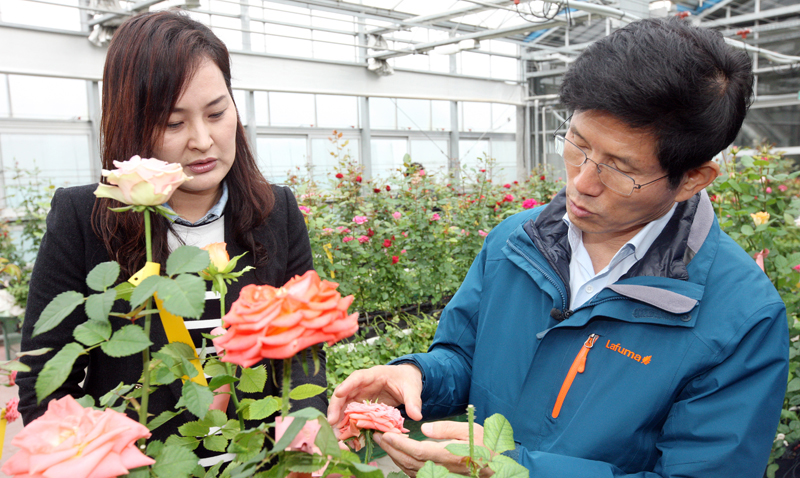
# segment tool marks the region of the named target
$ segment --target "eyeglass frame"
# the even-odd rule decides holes
[[[568,162],[564,157],[563,148],[560,154],[566,165],[579,168],[583,166],[587,161],[591,161],[596,167],[598,175],[602,184],[613,191],[628,197],[632,195],[634,190],[639,190],[646,186],[650,185],[663,179],[668,177],[669,174],[663,176],[643,184],[638,184],[634,178],[612,166],[604,163],[600,163],[590,158],[585,151],[573,142],[566,138],[566,135],[557,134],[572,117],[570,114],[559,126],[555,131],[553,135],[556,140],[560,139],[571,144],[584,155],[584,159],[579,166]],[[633,184],[630,191],[626,194],[615,189],[608,185],[602,180],[600,167],[605,167],[629,179]]]

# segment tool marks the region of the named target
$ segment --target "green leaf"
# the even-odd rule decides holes
[[[219,376],[227,374],[227,370],[224,364],[217,359],[211,357],[206,363],[204,367],[204,371],[206,375],[213,377]]]
[[[222,435],[229,440],[234,438],[239,431],[241,431],[239,427],[239,422],[235,419],[231,419],[226,422],[220,429]]]
[[[453,443],[444,447],[452,454],[458,456],[462,456],[466,457],[470,456],[469,444],[465,443]],[[476,460],[483,460],[487,461],[492,457],[488,449],[477,445],[473,447],[474,457]]]
[[[169,411],[164,411],[157,416],[153,419],[147,424],[148,428],[151,432],[179,414],[179,412]]]
[[[187,273],[198,273],[210,265],[210,258],[208,252],[197,247],[193,246],[181,246],[171,253],[167,260],[166,267],[166,272],[168,276],[172,277],[178,274]]]
[[[100,263],[87,274],[86,282],[89,288],[96,291],[104,291],[115,283],[120,273],[120,267],[118,263],[114,261]]]
[[[799,390],[800,390],[800,378],[795,377],[797,378],[793,378],[788,384],[787,387],[787,391],[789,392],[793,392]]]
[[[327,389],[318,385],[312,384],[304,384],[299,386],[292,389],[289,395],[290,399],[295,400],[301,400],[309,398],[314,397],[322,393]]]
[[[404,474],[406,473],[398,472],[392,472],[387,475],[386,474],[386,478],[408,478],[408,475]]]
[[[266,370],[264,366],[258,366],[251,368],[243,368],[237,388],[241,391],[247,393],[258,393],[262,391],[265,385],[267,376]]]
[[[449,470],[443,466],[437,465],[431,461],[427,461],[418,471],[417,478],[447,478],[449,474]]]
[[[370,465],[363,464],[359,463],[352,463],[350,466],[351,471],[356,478],[383,478],[383,472],[379,469]]]
[[[135,308],[142,304],[154,294],[158,286],[164,278],[154,274],[153,276],[147,277],[136,286],[131,295],[130,300],[131,307]]]
[[[135,386],[132,384],[125,385],[122,381],[116,387],[100,397],[99,402],[100,407],[108,407],[113,405],[117,400],[120,397],[131,391]]]
[[[79,305],[83,302],[84,298],[80,293],[73,291],[67,291],[59,294],[47,305],[40,315],[39,318],[34,326],[34,330],[32,336],[35,337],[56,327]]]
[[[494,414],[486,419],[484,423],[484,429],[483,444],[490,450],[496,453],[500,454],[506,451],[515,449],[515,443],[513,437],[513,431],[511,426],[506,418],[499,414]]]
[[[76,402],[84,408],[88,408],[96,406],[95,405],[95,401],[93,397],[89,395],[85,395],[76,400]]]
[[[109,339],[112,332],[112,325],[106,320],[91,320],[79,325],[73,332],[73,337],[79,342],[89,347]]]
[[[212,435],[214,436],[209,436],[203,439],[203,444],[205,448],[212,451],[221,452],[225,452],[228,442],[228,440],[222,436],[218,435]]]
[[[224,411],[218,410],[209,410],[202,422],[210,427],[221,427],[225,425],[227,421],[227,417]]]
[[[211,390],[188,379],[183,385],[182,396],[186,404],[187,410],[202,420],[208,411],[214,396]]]
[[[146,450],[146,454],[151,457],[156,456],[163,451],[164,443],[158,440],[152,440],[147,443]]]
[[[746,236],[750,236],[754,234],[754,230],[752,226],[746,224],[741,227],[741,233]]]
[[[116,299],[116,292],[113,290],[109,290],[102,293],[92,295],[88,297],[84,305],[85,311],[88,317],[91,319],[99,321],[107,319],[110,312]]]
[[[228,375],[219,375],[213,377],[209,383],[209,389],[214,391],[223,386],[224,385],[236,382],[238,379],[232,376]]]
[[[529,478],[530,471],[510,458],[503,455],[496,455],[488,465],[491,470],[495,472],[494,477],[501,478]]]
[[[130,300],[132,293],[135,289],[135,286],[129,282],[126,281],[119,284],[113,289],[116,291],[116,300]]]
[[[104,353],[112,357],[120,357],[129,356],[139,352],[153,344],[145,334],[143,329],[136,325],[127,325],[115,332],[107,342],[103,342],[100,346]]]
[[[133,470],[130,470],[128,474],[123,476],[126,478],[150,478],[150,468],[146,466],[143,467],[140,467]]]
[[[190,450],[181,446],[169,445],[168,443],[161,451],[156,458],[156,463],[152,466],[152,471],[155,476],[159,478],[169,478],[188,477],[193,471],[197,465],[198,457]]]
[[[165,446],[176,446],[186,448],[190,450],[194,450],[199,446],[200,442],[197,438],[191,437],[182,437],[178,435],[174,434],[168,437],[165,443]]]
[[[199,277],[194,275],[182,274],[172,279],[162,278],[157,287],[158,296],[163,302],[164,308],[171,313],[186,318],[199,318],[202,314],[205,303],[205,282]]]
[[[178,428],[179,433],[184,436],[199,437],[205,437],[209,432],[210,426],[199,420],[185,423]]]
[[[266,397],[266,398],[249,402],[249,405],[243,413],[245,419],[250,420],[263,420],[281,409],[281,399],[270,396]]]
[[[341,456],[341,450],[338,445],[338,442],[331,426],[325,419],[318,420],[320,424],[320,428],[315,439],[315,445],[320,449],[322,456],[330,456],[337,457]]]
[[[275,444],[270,453],[275,453],[284,450],[294,439],[304,426],[307,420],[301,417],[294,417],[284,433],[281,437]]]
[[[37,398],[37,404],[56,390],[62,385],[69,375],[73,368],[74,363],[78,356],[85,352],[84,348],[76,343],[68,343],[45,364],[36,381],[35,387]]]

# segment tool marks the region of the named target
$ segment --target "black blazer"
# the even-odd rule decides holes
[[[92,230],[91,215],[95,199],[93,193],[97,184],[57,190],[52,201],[52,208],[47,217],[47,226],[31,277],[30,290],[22,333],[21,349],[25,351],[48,347],[54,349],[43,356],[24,356],[21,361],[31,367],[31,372],[19,373],[17,379],[20,397],[19,409],[26,424],[43,414],[49,401],[68,395],[78,398],[87,394],[97,399],[121,383],[137,383],[143,371],[141,355],[118,358],[106,356],[99,347],[79,357],[66,382],[37,406],[35,390],[36,378],[46,362],[67,343],[74,341],[72,331],[88,318],[80,306],[57,327],[34,338],[32,334],[35,323],[48,303],[61,292],[74,290],[86,295],[91,293],[86,284],[86,276],[96,265],[110,260],[104,245]],[[266,224],[258,229],[256,237],[266,248],[269,260],[267,265],[247,272],[228,288],[226,310],[238,298],[241,288],[249,284],[281,286],[293,277],[313,268],[312,255],[304,219],[290,190],[286,187],[272,186],[275,198],[275,205]],[[148,412],[154,416],[166,410],[173,410],[181,393],[181,380],[163,387],[151,394]],[[293,366],[292,385],[311,383],[326,386],[324,353],[320,351],[321,369],[316,376],[306,376],[297,360]],[[268,378],[263,395],[279,395],[283,367],[280,360],[272,365],[266,359]],[[164,440],[182,424],[198,419],[186,411],[183,416],[174,418],[154,431],[152,439]],[[232,258],[246,250],[233,241],[230,208],[235,206],[229,202],[225,210],[225,237],[229,254]],[[161,323],[156,317],[151,326],[152,353],[158,350],[168,342]],[[293,404],[293,408],[312,406],[324,412],[327,406],[326,393]],[[110,317],[114,331],[130,323],[126,318]],[[238,262],[237,269],[253,264],[253,253],[248,253]],[[255,395],[238,392],[239,398],[262,398]],[[236,418],[231,401],[228,412],[229,418]],[[256,426],[258,422],[251,422],[248,427]],[[278,375],[272,378],[272,370]]]

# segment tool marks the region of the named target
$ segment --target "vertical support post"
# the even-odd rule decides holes
[[[539,132],[539,101],[537,98],[534,102],[534,109],[532,117],[530,114],[530,109],[528,117],[533,119],[534,126],[533,137],[534,143],[533,148],[533,152],[531,156],[531,170],[543,163],[540,155],[539,140],[538,136]],[[530,140],[530,130],[529,132],[529,142]]]
[[[371,135],[370,118],[369,97],[359,97],[359,101],[361,118],[361,163],[363,167],[363,175],[365,179],[371,179],[373,176],[371,154]]]
[[[242,49],[245,51],[252,51],[251,41],[249,7],[248,2],[242,2],[240,8],[241,14],[240,18],[241,22],[242,34]]]
[[[458,183],[460,179],[460,159],[459,144],[460,138],[459,133],[458,110],[458,101],[450,101],[450,127],[449,150],[448,172],[453,179],[453,183]],[[454,54],[450,56],[450,73],[457,74],[457,60]],[[449,36],[454,36],[455,32],[451,32]]]
[[[99,85],[99,81],[89,81],[85,81],[87,92],[87,103],[90,127],[90,145],[89,149],[90,157],[90,170],[93,178],[99,181],[101,177],[102,164],[101,161],[101,149],[100,142],[101,138],[100,129],[100,123],[101,113],[100,109],[101,102]]]
[[[255,100],[254,91],[248,89],[245,93],[246,124],[245,129],[248,143],[254,157],[258,158],[257,145],[257,126],[255,110]]]
[[[516,132],[515,136],[516,140],[516,180],[523,181],[529,174],[528,165],[526,159],[528,157],[527,142],[524,140],[529,136],[526,134],[529,129],[526,114],[527,106],[516,106]]]

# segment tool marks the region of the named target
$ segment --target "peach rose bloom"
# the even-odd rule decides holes
[[[223,325],[227,330],[225,335],[213,339],[214,345],[224,350],[225,354],[221,360],[249,368],[263,359],[284,359],[292,357],[298,352],[312,345],[326,342],[330,345],[355,333],[358,328],[357,313],[347,315],[347,309],[353,300],[353,295],[342,298],[336,290],[339,284],[321,280],[315,271],[310,270],[301,276],[296,276],[279,289],[268,285],[260,286],[251,284],[242,289],[239,296],[223,319]]]
[[[231,272],[226,270],[230,262],[230,258],[226,248],[226,242],[217,242],[215,243],[211,243],[201,248],[209,253],[211,263],[214,267],[217,273],[224,273]]]
[[[186,181],[192,179],[184,174],[181,164],[175,163],[169,163],[154,158],[142,159],[137,155],[124,162],[114,161],[114,165],[119,169],[112,170],[103,170],[102,174],[110,184],[99,184],[97,190],[93,193],[98,197],[110,198],[129,205],[150,206],[160,205],[168,201],[175,190]]]
[[[755,225],[758,226],[768,223],[770,217],[770,213],[761,211],[750,215],[753,220]]]
[[[394,407],[381,403],[371,403],[364,401],[363,403],[353,402],[346,407],[342,421],[337,425],[338,438],[343,441],[351,439],[350,443],[357,452],[363,445],[359,439],[363,429],[369,429],[387,433],[409,433],[407,429],[403,428],[404,419],[399,410]]]
[[[51,401],[45,414],[28,424],[11,442],[20,450],[3,465],[2,470],[7,475],[28,478],[109,478],[127,474],[130,469],[153,464],[154,460],[142,453],[136,446],[136,440],[149,437],[150,433],[147,428],[123,414],[110,409],[102,411],[81,407],[70,395]]]

